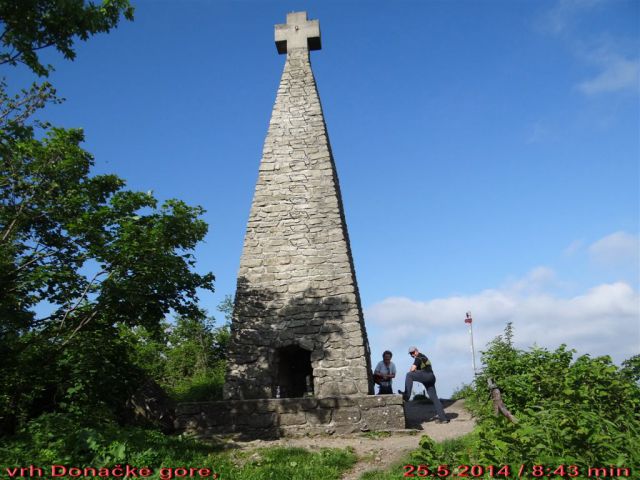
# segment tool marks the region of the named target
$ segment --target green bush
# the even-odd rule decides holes
[[[143,327],[130,328],[121,324],[119,332],[121,338],[129,347],[128,355],[132,363],[166,390],[175,401],[206,401],[222,399],[222,391],[226,366],[226,346],[229,336],[229,323],[216,327],[214,318],[204,316],[178,317],[173,324],[163,323],[160,330],[152,332]]]
[[[473,435],[465,439],[463,447],[445,449],[424,438],[420,449],[415,455],[414,461],[431,465],[447,463],[493,465],[541,464],[545,465],[574,464],[584,471],[591,466],[604,466],[635,467],[640,465],[640,388],[626,372],[614,365],[609,357],[592,357],[585,355],[574,358],[574,352],[563,345],[554,351],[536,347],[524,352],[513,347],[511,326],[508,325],[504,335],[495,339],[483,355],[484,371],[477,379],[467,403],[478,417],[478,426]],[[505,405],[518,420],[516,425],[502,416],[494,416],[487,386],[490,377],[500,388]]]
[[[191,377],[187,377],[180,381],[176,382],[170,391],[174,399],[179,402],[192,402],[217,400],[222,399],[226,362],[220,361],[205,372],[199,373]]]
[[[461,386],[455,389],[450,398],[453,400],[465,399],[469,397],[473,394],[473,386],[470,384],[462,384]]]
[[[45,468],[53,464],[81,466],[109,467],[128,464],[136,468],[149,467],[156,473],[149,478],[158,479],[160,467],[180,467],[209,468],[225,479],[257,480],[262,479],[337,479],[356,462],[356,457],[352,450],[325,449],[315,452],[297,448],[278,448],[262,449],[252,452],[229,449],[230,445],[209,443],[179,436],[167,436],[157,431],[131,427],[121,427],[113,423],[106,422],[99,426],[88,426],[81,417],[58,413],[43,415],[31,421],[14,436],[0,439],[0,470],[31,464]]]

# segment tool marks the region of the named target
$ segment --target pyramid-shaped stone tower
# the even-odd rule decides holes
[[[264,147],[241,259],[231,331],[227,374],[224,395],[226,399],[240,399],[313,396],[324,397],[372,393],[370,354],[335,165],[309,56],[309,50],[319,50],[321,46],[318,20],[309,21],[305,12],[287,14],[287,23],[274,27],[278,53],[286,53],[286,60]]]

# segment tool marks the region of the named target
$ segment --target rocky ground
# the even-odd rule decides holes
[[[405,411],[407,418],[407,424],[411,429],[394,432],[389,435],[361,434],[346,436],[335,436],[284,438],[272,441],[256,441],[244,443],[243,448],[253,448],[279,446],[306,448],[312,450],[323,448],[353,448],[359,460],[355,467],[344,476],[342,480],[357,480],[364,472],[375,469],[385,469],[399,460],[408,453],[418,448],[421,436],[426,434],[436,441],[459,437],[472,431],[475,425],[474,420],[464,406],[464,400],[452,401],[442,400],[450,423],[446,424],[435,424],[436,415],[432,405],[418,402],[408,402],[405,406]]]

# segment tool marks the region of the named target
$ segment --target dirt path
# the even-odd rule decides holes
[[[413,429],[394,432],[387,436],[377,436],[370,434],[364,434],[345,436],[304,437],[296,438],[285,438],[273,441],[258,441],[245,444],[245,448],[269,446],[303,447],[312,451],[322,448],[353,448],[358,458],[358,463],[344,476],[342,480],[357,480],[366,471],[377,469],[385,469],[399,460],[408,453],[418,448],[421,436],[426,434],[436,441],[440,441],[461,436],[472,431],[475,425],[475,421],[464,407],[464,400],[452,401],[442,400],[448,417],[451,421],[447,424],[435,424],[435,412],[432,405],[409,402],[405,407],[407,418],[407,425]]]

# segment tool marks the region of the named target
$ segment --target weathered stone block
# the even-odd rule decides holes
[[[265,413],[261,414],[256,414],[249,417],[247,423],[252,427],[262,429],[270,427],[276,426],[278,417],[275,413]]]
[[[404,411],[402,407],[397,405],[383,407],[381,408],[373,408],[366,410],[362,410],[362,419],[371,430],[392,430],[405,428],[405,422]]]
[[[306,411],[305,416],[308,423],[313,425],[326,424],[330,424],[332,417],[332,409],[318,408],[318,409]]]
[[[341,423],[353,424],[361,420],[361,413],[359,407],[343,407],[341,408],[336,408],[333,413],[332,417],[332,421],[336,424],[343,424]]]
[[[357,404],[361,409],[365,409],[381,407],[386,406],[386,402],[385,399],[388,395],[375,395],[377,396],[361,397],[357,398]]]
[[[284,413],[280,414],[280,426],[295,425],[301,425],[307,422],[306,416],[304,411],[296,413]]]
[[[268,400],[261,400],[257,402],[256,403],[256,412],[261,413],[271,412],[275,412],[276,410],[276,406],[275,402]]]

